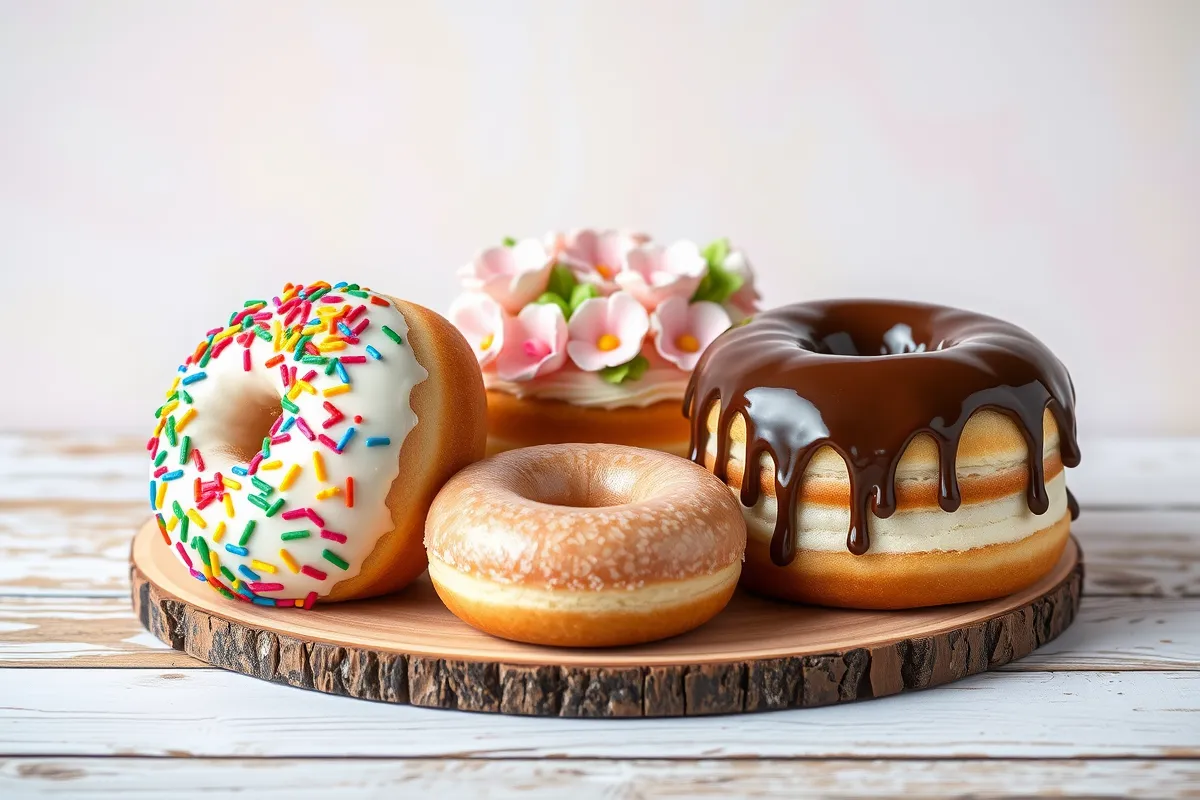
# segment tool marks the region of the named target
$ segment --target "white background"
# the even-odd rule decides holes
[[[1200,2],[913,3],[695,2],[498,3],[0,2],[0,265],[7,289],[2,316],[6,345],[0,428],[145,428],[177,361],[246,297],[265,295],[289,279],[356,280],[443,310],[455,291],[452,271],[480,245],[553,227],[632,225],[666,238],[730,236],[750,253],[770,304],[835,295],[894,296],[960,305],[1010,318],[1039,334],[1072,368],[1083,434],[1200,434],[1196,403],[1200,382]]]

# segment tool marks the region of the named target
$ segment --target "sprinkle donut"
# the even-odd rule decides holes
[[[426,568],[422,539],[425,515],[438,489],[457,470],[482,456],[485,442],[485,394],[471,347],[446,320],[429,310],[349,283],[303,285],[288,284],[278,297],[249,300],[222,325],[209,330],[177,372],[159,409],[147,448],[150,461],[149,500],[163,540],[194,576],[228,598],[270,606],[310,607],[316,602],[368,597],[400,589]]]

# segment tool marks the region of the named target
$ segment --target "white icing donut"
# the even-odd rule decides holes
[[[410,324],[392,300],[350,284],[315,283],[305,287],[288,285],[279,298],[249,301],[221,327],[212,329],[179,369],[150,440],[150,501],[163,537],[194,575],[226,595],[264,605],[311,606],[316,599],[329,596],[338,584],[356,578],[382,538],[399,528],[392,489],[401,469],[401,448],[418,421],[411,399],[415,388],[431,375],[409,345]]]

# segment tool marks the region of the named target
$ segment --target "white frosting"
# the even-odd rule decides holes
[[[385,499],[399,471],[399,453],[405,438],[418,422],[410,402],[411,389],[429,376],[407,343],[408,326],[402,314],[390,303],[379,305],[336,289],[314,302],[308,320],[318,319],[318,309],[365,308],[347,325],[354,330],[365,318],[370,323],[343,348],[321,352],[320,357],[366,357],[365,362],[344,365],[351,390],[342,392],[343,380],[336,371],[327,376],[322,364],[304,364],[269,340],[249,337],[250,371],[245,370],[242,342],[233,341],[203,367],[194,362],[180,368],[178,389],[187,391],[191,399],[164,413],[179,429],[177,446],[172,446],[160,419],[157,452],[168,451],[163,466],[182,475],[165,483],[151,459],[151,503],[164,520],[176,519],[167,532],[178,558],[183,525],[172,507],[176,501],[186,516],[190,510],[206,521],[203,527],[190,517],[185,551],[195,574],[245,595],[250,588],[256,597],[292,601],[326,595],[338,582],[355,576],[379,539],[395,527]],[[249,466],[234,459],[230,437],[239,417],[261,415],[263,406],[279,408],[291,390],[284,387],[279,365],[267,367],[266,362],[283,351],[285,366],[297,368],[298,379],[315,370],[309,382],[313,391],[291,392],[297,413],[284,408],[274,443],[253,476],[235,474]],[[193,490],[196,477],[213,488],[216,472],[241,488],[224,487],[230,506],[220,497],[199,510]],[[272,485],[265,502],[285,501],[272,516],[248,499],[263,492],[252,477]],[[323,434],[338,444],[352,427],[355,431],[341,452],[302,433],[302,419],[316,437]],[[203,456],[203,471],[192,457],[179,464],[184,434]],[[200,536],[220,564],[215,575],[193,543]],[[327,327],[312,338],[314,346],[334,344],[343,335],[329,335]],[[321,425],[333,416],[325,404],[330,402],[343,416],[327,428]],[[313,455],[318,452],[325,468],[324,481],[318,477]],[[353,478],[353,507],[347,506],[347,478]],[[321,521],[290,513],[309,508]],[[248,522],[255,525],[242,550],[241,540]],[[283,538],[292,531],[307,531],[306,538]],[[280,550],[287,550],[298,570],[290,568]],[[398,344],[383,330],[385,325],[404,342]],[[282,314],[260,323],[269,330]],[[158,487],[167,486],[161,502],[156,504]],[[215,538],[222,522],[225,530],[219,542]],[[258,313],[277,309],[273,301]],[[283,588],[260,588],[264,584],[280,584]],[[382,356],[378,360],[369,353],[368,346]],[[274,573],[255,562],[274,566]],[[235,575],[234,583],[220,567]]]
[[[640,378],[616,384],[605,381],[597,374],[574,369],[565,369],[524,382],[503,381],[492,371],[484,371],[484,381],[487,388],[523,398],[563,401],[577,406],[610,409],[625,407],[646,407],[662,401],[682,401],[690,375],[672,366],[650,367]]]

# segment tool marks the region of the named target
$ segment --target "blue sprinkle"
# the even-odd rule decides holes
[[[191,572],[192,576],[197,579],[201,582],[207,582],[205,576],[200,572],[193,569]]]
[[[205,372],[200,372],[190,375],[182,379],[181,383],[184,385],[189,385],[198,381],[205,379],[207,376]]]
[[[254,596],[251,598],[251,602],[255,604],[266,606],[275,606],[276,602],[271,599]]]
[[[346,431],[337,445],[337,449],[339,453],[343,451],[356,432],[355,427],[349,427]]]
[[[323,323],[319,317],[311,320],[305,325],[307,326],[319,325]]]
[[[243,565],[239,565],[238,570],[241,574],[245,576],[249,579],[253,581],[259,581],[259,575],[254,572]]]
[[[381,360],[382,356],[377,349],[370,345],[367,345],[366,352],[373,358],[377,360]]]
[[[350,384],[351,381],[347,372],[340,360],[334,362],[336,371],[343,384]]]
[[[343,281],[336,283],[333,287],[333,289],[340,289],[344,288],[350,284],[347,282]]]
[[[244,477],[249,473],[246,468],[239,466],[234,466],[230,469],[232,473],[239,476]]]
[[[289,417],[283,424],[280,429],[280,432],[286,432],[294,425],[296,421],[296,417]]]
[[[181,478],[184,474],[183,470],[174,470],[176,471],[169,472],[162,475],[162,479],[164,482],[168,481],[172,481]]]
[[[157,510],[156,500],[157,496],[157,484],[155,480],[150,480],[149,485],[149,492],[150,502],[152,510]]]
[[[187,371],[188,367],[185,365],[180,365],[177,369],[177,371],[182,373]]]
[[[246,548],[231,544],[226,544],[225,549],[232,554],[244,557],[248,555],[248,549]]]
[[[365,440],[366,447],[385,446],[390,445],[390,437],[370,437]]]
[[[353,332],[344,322],[340,321],[338,323],[338,327],[341,332],[347,336],[354,336]]]
[[[249,598],[253,599],[255,596],[253,592],[244,583],[238,588],[238,592]]]

